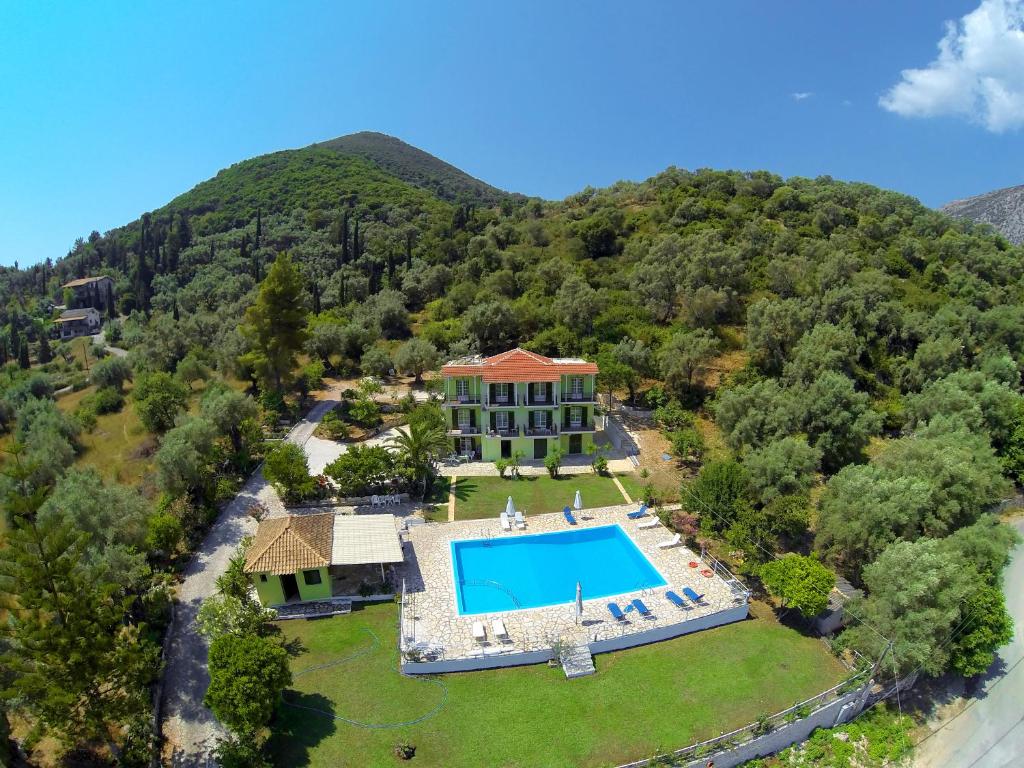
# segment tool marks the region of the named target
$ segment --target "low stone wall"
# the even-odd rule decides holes
[[[597,654],[639,646],[674,638],[695,632],[743,620],[748,616],[748,605],[745,603],[735,607],[675,624],[655,628],[648,630],[596,641],[589,643],[589,647],[592,653]]]
[[[670,639],[703,630],[743,620],[748,616],[748,605],[744,603],[731,609],[669,625],[654,628],[644,631],[627,633],[620,636],[594,641],[588,644],[591,653],[596,654],[645,645]],[[555,657],[550,649],[529,652],[484,654],[467,658],[415,662],[402,660],[401,671],[408,674],[432,674],[520,666],[545,662]]]

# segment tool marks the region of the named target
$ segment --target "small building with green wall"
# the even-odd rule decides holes
[[[382,575],[384,564],[402,562],[404,557],[395,518],[392,514],[346,515],[330,513],[317,513],[272,518],[262,521],[247,552],[245,570],[252,579],[261,603],[266,606],[327,599],[339,594],[335,586],[343,581],[346,570],[375,564],[380,566]]]

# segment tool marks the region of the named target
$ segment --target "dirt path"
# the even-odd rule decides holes
[[[165,746],[164,755],[175,768],[207,765],[217,740],[226,734],[202,700],[209,682],[207,671],[208,642],[195,631],[194,623],[201,601],[216,592],[216,580],[226,569],[230,558],[244,537],[255,533],[256,523],[248,514],[249,507],[256,502],[263,503],[271,515],[284,514],[284,505],[274,488],[264,479],[260,468],[250,477],[241,491],[219,516],[185,570],[183,580],[178,589],[174,624],[165,641],[166,666],[164,672],[163,706]],[[316,404],[305,418],[293,427],[286,439],[301,446],[308,440],[323,415],[336,405],[336,399],[326,399]]]

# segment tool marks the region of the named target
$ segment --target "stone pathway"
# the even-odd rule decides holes
[[[241,491],[220,514],[186,568],[177,591],[173,625],[165,640],[165,660],[163,700],[163,731],[165,738],[165,757],[173,768],[208,766],[216,740],[226,734],[213,715],[202,703],[209,681],[207,670],[208,642],[195,631],[194,621],[202,600],[216,593],[216,580],[226,569],[231,556],[235,553],[243,537],[255,533],[256,522],[247,512],[256,501],[264,505],[271,516],[285,514],[285,506],[259,468],[248,480]],[[301,446],[309,439],[322,416],[337,404],[337,400],[326,400],[317,404],[306,417],[293,427],[286,439]]]
[[[611,476],[613,482],[621,493],[625,500],[627,504],[631,504],[634,502],[614,473]]]
[[[451,476],[450,487],[448,502],[448,522],[454,522],[456,518],[456,499],[455,488],[458,478],[455,476]]]

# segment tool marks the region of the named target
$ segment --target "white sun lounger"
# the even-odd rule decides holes
[[[663,548],[669,548],[677,546],[681,543],[681,534],[676,533],[672,538],[658,543],[656,547]]]
[[[507,531],[512,531],[512,525],[508,515],[504,511],[500,515],[500,522],[502,530]]]
[[[648,529],[656,527],[660,524],[659,518],[655,517],[649,517],[651,518],[642,521],[637,525],[638,529]]]
[[[515,517],[515,524],[518,529],[525,529],[526,523],[524,516],[521,510],[516,510]]]
[[[475,621],[472,625],[472,632],[474,640],[481,643],[486,642],[487,637],[485,628],[483,623],[479,621]]]
[[[492,620],[492,631],[495,637],[499,639],[506,640],[509,638],[506,628],[502,619],[500,618]]]

